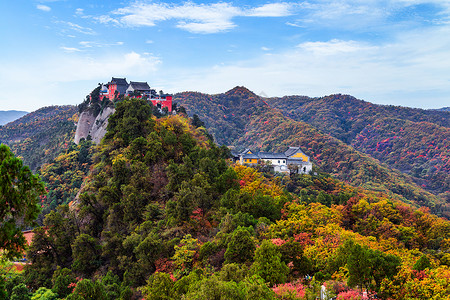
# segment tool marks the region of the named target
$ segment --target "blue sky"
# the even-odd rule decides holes
[[[369,102],[425,108],[438,108],[450,105],[450,0],[375,0],[245,1],[161,1],[24,0],[20,1],[0,1],[0,110],[14,109],[31,111],[47,105],[79,104],[99,82],[108,82],[112,76],[135,81],[147,81],[151,87],[171,93],[186,91],[196,91],[208,93],[222,93],[238,85],[247,87],[258,94],[262,92],[269,96],[304,95],[313,97],[338,93],[349,94]]]

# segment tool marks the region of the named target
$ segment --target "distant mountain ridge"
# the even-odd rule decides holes
[[[78,110],[76,106],[51,106],[39,109],[3,126],[0,127],[0,142],[8,145],[15,154],[23,158],[25,164],[29,166],[33,170],[35,170],[45,163],[56,157],[59,153],[67,148],[69,143],[73,141],[75,126],[78,116]]]
[[[386,193],[409,202],[430,207],[433,211],[450,215],[450,183],[450,112],[400,107],[376,105],[347,95],[333,95],[315,98],[303,96],[289,96],[278,98],[263,98],[244,87],[236,87],[225,93],[212,95],[195,92],[182,92],[174,95],[174,102],[185,107],[190,115],[197,114],[218,144],[232,146],[239,150],[248,147],[263,151],[282,151],[289,146],[300,146],[312,159],[314,164],[337,178],[358,186]],[[35,169],[55,157],[73,141],[78,114],[76,106],[60,106],[43,108],[5,126],[0,127],[0,142],[8,144],[16,154],[22,156],[26,164]]]
[[[25,111],[9,110],[7,111],[0,111],[0,126],[3,125],[4,125],[17,119],[29,113]]]
[[[213,95],[188,92],[176,94],[173,101],[185,107],[190,115],[197,114],[205,122],[205,126],[219,144],[223,144],[241,149],[248,147],[258,148],[262,151],[280,150],[289,146],[300,146],[312,159],[314,163],[342,180],[377,191],[382,191],[403,197],[419,205],[432,206],[434,211],[446,211],[450,208],[445,203],[450,196],[447,192],[450,185],[450,178],[447,170],[449,159],[448,148],[450,120],[448,112],[378,105],[363,101],[347,95],[334,95],[318,98],[312,98],[304,96],[290,96],[279,98],[261,98],[244,87],[237,87],[225,93]],[[395,151],[386,151],[376,145],[390,137],[397,135]],[[372,136],[374,125],[375,129],[384,128],[384,132]],[[429,138],[435,140],[432,152],[428,146]],[[404,153],[408,154],[408,159],[400,159]],[[421,138],[425,133],[429,133],[426,139]],[[413,143],[405,143],[409,138]],[[438,197],[429,193],[441,194]],[[433,170],[429,170],[432,164]]]

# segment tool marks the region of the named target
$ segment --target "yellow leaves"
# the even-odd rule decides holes
[[[434,269],[426,269],[422,272],[413,271],[410,267],[402,267],[399,272],[392,281],[385,280],[382,284],[381,288],[383,292],[388,293],[395,299],[427,299],[437,300],[444,299],[449,299],[450,291],[450,269],[446,266],[441,266]]]
[[[172,131],[178,134],[189,130],[189,125],[187,121],[188,120],[177,115],[174,116],[169,116],[165,118],[158,119],[156,124],[165,128],[170,131]]]
[[[170,115],[166,117],[156,120],[156,128],[155,126],[156,131],[161,131],[162,127],[163,128],[174,133],[178,136],[186,133],[192,136],[196,140],[198,145],[203,148],[208,148],[208,140],[206,136],[206,129],[202,127],[195,128],[189,123],[189,119],[178,115]]]
[[[112,158],[112,163],[113,165],[122,160],[122,161],[126,161],[126,160],[123,154],[121,153],[117,155]]]
[[[76,113],[73,115],[69,118],[68,117],[68,121],[71,121],[75,123],[78,123],[79,118],[79,114],[77,113]]]
[[[283,195],[283,191],[281,187],[277,184],[263,177],[256,169],[242,165],[237,164],[233,167],[238,176],[241,186],[241,190],[248,193],[253,196],[258,191],[265,195],[275,198]]]

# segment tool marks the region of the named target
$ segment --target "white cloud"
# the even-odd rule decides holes
[[[262,6],[251,9],[249,11],[246,16],[267,17],[279,17],[288,16],[292,14],[292,12],[293,4],[287,3],[270,3]]]
[[[83,51],[77,48],[71,47],[66,47],[62,46],[64,47],[59,47],[66,52],[70,52],[68,53],[74,52],[78,52]]]
[[[45,5],[40,4],[35,7],[39,10],[41,10],[47,12],[51,11],[51,8],[50,7]]]
[[[177,20],[176,27],[193,33],[202,33],[204,34],[228,31],[238,26],[231,20],[235,17],[280,17],[290,15],[293,5],[288,3],[273,3],[251,8],[242,8],[234,6],[230,3],[222,2],[207,4],[198,4],[191,2],[186,2],[180,5],[161,3],[136,2],[128,6],[113,11],[111,15],[106,15],[95,18],[100,22],[120,24],[131,27],[140,26],[156,26],[156,23],[169,20]]]
[[[450,51],[450,27],[432,28],[400,34],[392,42],[380,44],[369,44],[365,42],[336,40],[303,43],[297,47],[270,55],[262,54],[254,59],[194,70],[175,70],[167,82],[168,88],[173,91],[190,90],[214,93],[223,92],[237,85],[244,85],[256,92],[263,90],[270,96],[297,95],[320,96],[337,93],[350,94],[358,98],[377,103],[429,108],[448,107],[450,91]]]
[[[55,23],[60,24],[62,24],[65,28],[61,29],[64,31],[69,30],[78,32],[83,34],[90,35],[94,35],[96,34],[94,30],[92,28],[84,27],[72,22],[62,21],[55,21]]]
[[[262,48],[261,46],[261,50],[265,51],[269,51],[273,49],[263,46]]]
[[[296,6],[296,10],[297,20],[286,22],[287,25],[298,27],[307,27],[324,28],[338,30],[346,30],[352,33],[361,32],[377,32],[394,33],[407,27],[417,27],[424,24],[438,24],[449,21],[450,13],[450,0],[385,0],[381,1],[369,0],[319,0],[317,1],[307,1],[300,3]],[[426,4],[425,8],[418,6]]]
[[[156,73],[161,62],[160,58],[150,55],[146,55],[131,51],[120,55],[104,56],[95,59],[87,57],[76,51],[70,54],[62,53],[53,55],[46,59],[31,58],[21,63],[4,63],[4,68],[0,68],[0,82],[4,82],[8,79],[8,89],[0,85],[6,91],[0,95],[0,102],[3,110],[7,107],[14,109],[15,104],[12,99],[18,99],[15,91],[19,90],[28,96],[20,102],[20,108],[31,111],[43,106],[70,104],[76,105],[82,102],[87,94],[96,87],[98,82],[106,82],[113,76],[130,78],[136,80],[144,80],[157,77]],[[25,81],[27,85],[20,84]]]
[[[92,41],[82,41],[78,43],[83,47],[88,48],[98,47],[97,48],[109,47],[114,46],[120,46],[124,44],[123,42],[119,41],[120,42],[108,43],[104,43]]]
[[[349,53],[359,51],[373,50],[377,48],[376,47],[350,40],[351,41],[346,41],[335,39],[325,42],[306,42],[301,44],[296,47],[298,47],[318,55],[331,55],[343,53]]]

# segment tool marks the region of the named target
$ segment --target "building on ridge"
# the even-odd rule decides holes
[[[127,82],[126,78],[118,78],[112,77],[111,81],[106,84],[101,84],[99,98],[101,101],[106,98],[112,101],[117,98],[125,96],[128,96],[136,98],[141,98],[149,100],[152,104],[162,110],[165,106],[168,110],[168,112],[172,112],[172,96],[168,95],[163,95],[162,93],[158,95],[155,90],[151,88],[147,82],[140,82],[130,81],[130,83]]]
[[[274,172],[287,173],[293,173],[306,174],[312,172],[312,164],[309,157],[298,147],[289,147],[288,150],[283,153],[265,152],[253,152],[249,149],[246,149],[240,153],[233,153],[234,161],[244,165],[254,165],[264,163],[272,166]]]
[[[125,94],[130,95],[134,95],[143,97],[147,96],[149,99],[151,95],[152,97],[152,91],[150,87],[147,82],[138,82],[130,81],[130,85],[129,83],[127,90],[126,88]],[[153,90],[155,94],[156,94],[154,90]]]
[[[112,77],[111,81],[105,85],[106,84],[102,84],[101,90],[100,93],[100,100],[103,100],[103,98],[107,98],[112,101],[115,98],[121,95],[125,95],[127,89],[129,85],[126,79],[127,78],[116,78]]]

